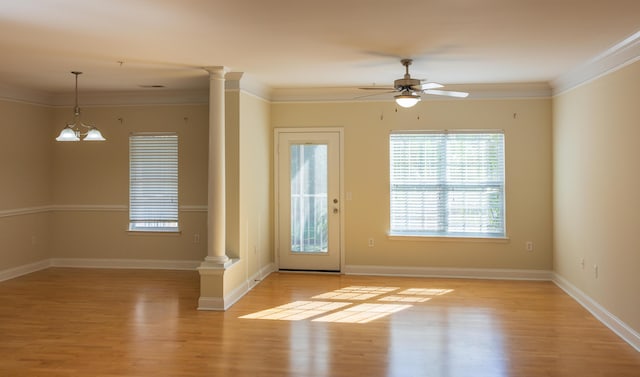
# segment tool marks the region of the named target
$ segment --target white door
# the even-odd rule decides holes
[[[340,184],[341,150],[340,145],[341,131],[294,132],[279,128],[276,132],[276,190],[277,199],[276,210],[277,226],[276,241],[279,269],[285,270],[340,271],[341,253],[341,205]]]

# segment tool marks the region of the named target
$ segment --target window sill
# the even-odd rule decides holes
[[[183,232],[179,229],[127,229],[127,233],[132,234],[160,234],[175,235],[179,235]]]
[[[467,237],[461,236],[440,236],[418,235],[392,234],[388,234],[388,240],[407,241],[416,241],[439,242],[476,242],[499,243],[509,243],[511,239],[507,236],[501,237],[485,237],[471,236]]]

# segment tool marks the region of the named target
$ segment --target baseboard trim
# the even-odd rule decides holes
[[[552,281],[560,288],[586,309],[596,318],[639,352],[640,352],[640,334],[607,310],[589,296],[576,287],[567,280],[554,272]]]
[[[343,269],[343,273],[353,275],[397,276],[416,277],[468,278],[483,279],[527,280],[542,280],[547,281],[552,280],[552,272],[548,270],[501,269],[483,269],[461,268],[425,267],[404,267],[382,266],[360,265],[346,265]]]
[[[51,263],[49,259],[44,260],[16,267],[3,270],[0,271],[0,282],[1,282],[15,278],[35,272],[51,267]]]
[[[198,305],[197,310],[204,311],[225,311],[224,299],[219,297],[206,297],[200,296],[198,300]]]
[[[251,287],[252,288],[258,284],[272,273],[276,271],[277,271],[276,265],[274,263],[270,263],[262,268],[257,272],[250,277],[249,278],[249,283]]]
[[[255,285],[251,286],[248,279],[242,284],[234,289],[223,297],[223,308],[220,310],[226,311],[248,293]]]
[[[182,260],[157,260],[135,259],[103,259],[81,258],[54,258],[50,260],[50,266],[55,267],[90,268],[132,269],[152,269],[175,270],[196,270],[202,261]]]
[[[51,267],[80,268],[100,268],[123,269],[153,269],[176,270],[191,270],[196,271],[203,261],[181,260],[157,260],[135,259],[104,259],[82,258],[52,258],[3,270],[0,270],[0,282],[45,269]],[[247,285],[252,288],[269,275],[276,270],[276,266],[272,263],[265,266],[253,275],[247,279]]]

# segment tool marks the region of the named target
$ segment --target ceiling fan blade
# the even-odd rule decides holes
[[[385,92],[379,92],[366,95],[355,97],[353,98],[355,99],[359,99],[369,97],[382,95],[387,94],[394,93],[398,92],[395,90],[389,90]]]
[[[428,83],[423,83],[419,85],[416,85],[412,86],[412,89],[417,91],[421,91],[433,89],[441,88],[444,86],[443,85],[438,83],[432,82],[426,82]]]
[[[395,90],[395,88],[391,87],[385,87],[374,86],[370,87],[361,87],[357,89],[366,90],[387,90],[387,91],[391,90]]]
[[[439,90],[435,90],[429,89],[431,90],[424,90],[423,93],[428,94],[438,95],[454,97],[461,98],[465,98],[470,94],[466,92],[450,91]]]

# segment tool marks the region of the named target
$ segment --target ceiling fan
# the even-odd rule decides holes
[[[409,67],[413,61],[412,59],[402,59],[401,63],[405,68],[405,73],[403,78],[395,80],[393,87],[364,87],[359,89],[370,90],[386,90],[390,93],[399,92],[399,94],[394,96],[396,103],[401,106],[406,108],[411,107],[418,103],[421,100],[420,93],[462,98],[466,97],[470,94],[466,92],[439,90],[444,85],[433,82],[423,82],[427,80],[411,78],[409,71]]]

